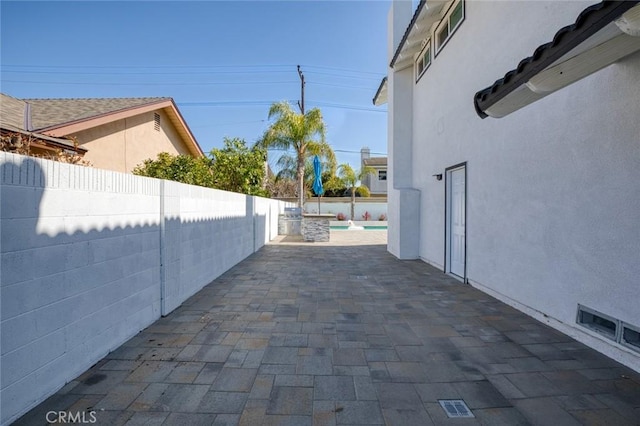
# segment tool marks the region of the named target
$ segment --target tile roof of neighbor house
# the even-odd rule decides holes
[[[387,157],[371,157],[363,160],[364,164],[364,165],[371,166],[386,166],[387,164]]]
[[[622,1],[614,1],[606,0],[588,7],[581,12],[574,23],[560,29],[555,35],[553,40],[536,48],[533,55],[522,60],[516,68],[506,73],[504,77],[498,80],[492,85],[477,92],[474,97],[474,104],[477,114],[482,118],[489,116],[484,112],[491,106],[498,102],[534,76],[549,66],[603,28],[618,18],[627,11],[637,5],[640,1],[636,0]]]
[[[90,118],[107,115],[116,112],[156,103],[169,101],[173,100],[168,97],[146,97],[144,98],[89,98],[79,99],[75,98],[61,99],[25,99],[25,101],[31,105],[31,117],[33,129],[40,130]]]

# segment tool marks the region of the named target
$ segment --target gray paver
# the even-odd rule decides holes
[[[266,410],[266,414],[289,415],[312,415],[313,399],[313,389],[305,387],[280,387],[274,386],[269,403]]]
[[[393,426],[418,425],[424,426],[435,425],[427,413],[423,408],[415,409],[405,409],[387,408],[382,410],[382,412],[386,425]]]
[[[297,359],[296,374],[309,375],[331,375],[333,370],[331,357],[327,356],[302,356]]]
[[[40,424],[46,411],[104,409],[98,412],[100,424],[329,425],[352,424],[461,424],[517,425],[522,424],[636,424],[640,414],[640,375],[481,292],[447,276],[421,261],[399,261],[386,252],[384,231],[348,232],[334,232],[329,243],[294,243],[279,238],[219,277],[172,312],[138,334],[20,419],[15,424]],[[464,398],[476,417],[472,419],[448,419],[437,400]]]
[[[356,394],[353,377],[347,376],[316,376],[314,384],[314,400],[332,400],[337,401],[356,400]]]
[[[197,411],[200,412],[230,414],[241,414],[248,397],[248,393],[238,392],[218,392],[212,391],[205,394],[201,400]]]
[[[383,419],[379,404],[377,401],[347,401],[336,404],[336,414],[337,424],[356,424],[367,425],[384,424],[384,419]]]
[[[189,413],[171,413],[167,418],[163,424],[163,426],[181,426],[185,425],[194,426],[210,426],[213,422],[217,416],[211,414]]]
[[[212,390],[238,392],[249,392],[253,385],[257,371],[256,369],[230,368],[223,368],[214,381],[211,387]]]
[[[422,402],[413,385],[402,383],[377,383],[375,386],[380,404],[381,408],[385,409],[416,410],[422,410]]]

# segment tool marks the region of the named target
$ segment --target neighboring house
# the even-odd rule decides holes
[[[3,115],[6,108],[12,110],[16,119],[22,113],[23,120],[14,120],[16,125],[26,132],[32,132],[58,140],[67,139],[72,147],[76,141],[78,148],[85,151],[83,159],[89,162],[93,167],[122,172],[130,172],[147,158],[155,158],[159,152],[197,156],[202,156],[203,152],[179,111],[172,98],[101,98],[79,99],[29,99],[19,100],[3,95],[1,104]]]
[[[364,146],[361,150],[361,167],[368,166],[376,170],[373,174],[370,174],[361,182],[368,187],[372,196],[387,196],[387,157],[370,157],[370,149]]]
[[[388,103],[389,210],[388,251],[402,259],[420,259],[496,297],[640,372],[640,314],[637,278],[640,272],[640,10],[639,1],[573,2],[545,1],[517,2],[489,1],[427,1],[421,1],[412,15],[411,2],[394,0],[388,22],[390,71],[374,97],[374,104]],[[526,338],[513,323],[514,339]]]
[[[28,123],[27,104],[25,101],[13,98],[4,94],[0,94],[0,135],[2,142],[2,149],[10,152],[19,153],[23,153],[28,151],[34,155],[46,158],[57,158],[61,152],[82,157],[86,153],[86,149],[78,146],[71,140],[63,138],[58,138],[27,130],[29,127]]]

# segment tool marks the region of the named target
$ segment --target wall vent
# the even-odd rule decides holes
[[[640,352],[640,328],[635,327],[625,323],[622,323],[621,342],[624,345],[630,348]]]
[[[577,322],[578,324],[610,339],[635,351],[640,352],[640,327],[628,324],[620,320],[601,313],[593,309],[578,304]]]
[[[578,304],[578,310],[577,323],[583,326],[599,333],[612,340],[617,340],[619,328],[619,320],[616,319],[584,306]]]
[[[158,113],[154,113],[154,128],[156,131],[160,131],[160,116]]]

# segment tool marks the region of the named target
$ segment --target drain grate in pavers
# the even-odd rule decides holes
[[[473,418],[474,416],[463,400],[437,400],[446,413],[449,418]]]

